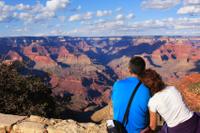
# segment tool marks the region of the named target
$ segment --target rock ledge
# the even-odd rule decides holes
[[[66,120],[56,119],[48,119],[43,117],[31,115],[30,117],[26,116],[20,116],[16,115],[4,114],[0,113],[0,133],[106,133],[106,127],[105,123],[103,123],[99,125],[92,123],[79,123],[75,121],[70,119]]]

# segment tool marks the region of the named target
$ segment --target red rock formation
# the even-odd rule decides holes
[[[78,45],[78,48],[84,51],[85,52],[89,51],[92,47],[88,45],[85,41],[81,41]]]
[[[58,59],[56,59],[60,62],[71,65],[74,64],[91,64],[91,62],[89,58],[90,57],[88,57],[85,55],[76,55],[69,53],[69,52],[64,46],[62,47],[61,47],[58,54]]]
[[[33,45],[30,45],[26,47],[23,48],[24,54],[36,63],[35,66],[35,68],[40,69],[45,69],[52,68],[57,66],[56,62],[52,60],[48,52],[44,47],[37,45],[31,44]],[[33,52],[33,50],[31,49],[35,48],[37,50]]]
[[[188,62],[190,60],[195,61],[199,59],[200,59],[200,56],[199,49],[194,48],[191,44],[180,43],[178,44],[173,44],[169,43],[169,44],[164,45],[160,48],[156,50],[152,53],[152,59],[153,59],[157,62],[163,62],[162,57],[163,56],[167,56],[169,61],[172,60],[182,60],[180,61]]]
[[[116,74],[121,78],[123,78],[131,74],[129,73],[128,69],[128,65],[130,58],[131,57],[124,56],[118,59],[112,60],[108,65],[116,72],[114,73],[118,73]]]
[[[59,49],[59,54],[58,52],[59,56],[58,54],[58,59],[63,58],[67,58],[70,54],[68,50],[63,46],[62,45]]]
[[[9,65],[13,63],[14,61],[18,61],[22,62],[23,60],[23,58],[16,52],[11,50],[7,53],[6,58],[3,62],[5,64]]]
[[[7,54],[7,55],[10,59],[10,60],[14,61],[18,61],[22,62],[23,60],[23,59],[17,52],[13,51],[10,50]]]
[[[149,67],[153,67],[153,69],[155,69],[163,76],[166,81],[173,81],[173,80],[178,78],[183,77],[188,74],[188,72],[194,68],[195,66],[195,61],[196,63],[199,59],[200,61],[200,49],[193,46],[187,41],[182,41],[184,42],[174,43],[168,43],[162,46],[158,49],[153,52],[151,56],[152,61],[157,65],[161,66],[160,68],[152,66],[149,62],[148,65]]]

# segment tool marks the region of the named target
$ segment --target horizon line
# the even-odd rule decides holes
[[[18,36],[14,36],[10,35],[12,36],[0,36],[0,38],[11,38],[26,37],[65,37],[80,38],[97,38],[110,37],[108,38],[115,37],[143,37],[141,36],[148,37],[200,37],[200,35],[114,35],[102,36],[104,35],[100,36],[83,36],[79,35],[81,36],[66,35],[26,35]]]

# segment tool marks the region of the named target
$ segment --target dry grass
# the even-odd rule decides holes
[[[200,95],[200,82],[195,83],[188,86],[190,87],[188,87],[190,91],[196,94]]]

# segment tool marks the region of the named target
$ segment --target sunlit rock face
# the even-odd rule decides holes
[[[31,45],[23,47],[23,51],[24,55],[31,59],[35,63],[34,68],[39,69],[46,69],[44,70],[48,69],[53,68],[57,66],[56,62],[53,60],[52,59],[50,56],[50,55],[47,50],[46,50],[44,46],[40,46],[40,45],[36,43],[32,43]]]

